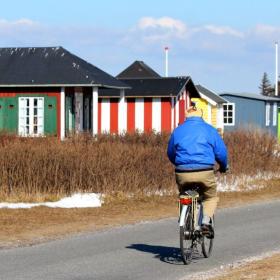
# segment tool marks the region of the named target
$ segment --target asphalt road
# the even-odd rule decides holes
[[[98,279],[103,280],[118,279],[122,280],[129,279],[170,279],[174,280],[183,278],[195,272],[205,271],[248,257],[260,254],[271,250],[280,249],[280,201],[263,204],[259,204],[238,208],[220,210],[216,216],[216,234],[213,254],[209,260],[198,255],[190,265],[184,266],[180,258],[177,219],[167,219],[155,222],[142,223],[132,226],[127,226],[96,233],[78,236],[71,238],[51,242],[30,247],[0,250],[0,279],[7,280],[36,280],[40,279],[47,280],[83,280]]]

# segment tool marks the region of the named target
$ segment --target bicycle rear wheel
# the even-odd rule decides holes
[[[210,256],[212,252],[214,239],[214,218],[213,216],[212,225],[213,231],[213,235],[209,236],[205,236],[205,234],[202,238],[202,242],[201,244],[203,256],[206,258],[210,257]]]
[[[193,223],[191,211],[189,206],[184,219],[184,225],[182,226],[180,226],[180,247],[183,261],[185,264],[189,264],[192,258],[193,252]]]

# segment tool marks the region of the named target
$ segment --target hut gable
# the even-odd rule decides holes
[[[120,79],[140,78],[160,78],[161,76],[150,67],[142,61],[135,61],[129,66],[119,74],[116,77]]]

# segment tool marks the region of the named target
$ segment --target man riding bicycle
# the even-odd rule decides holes
[[[227,166],[227,149],[221,137],[215,128],[205,122],[202,118],[202,110],[195,107],[195,105],[186,110],[186,118],[185,122],[174,130],[169,140],[167,152],[169,159],[175,166],[175,172],[176,180],[180,193],[194,185],[194,184],[199,186],[199,192],[203,199],[203,216],[201,230],[206,234],[212,231],[211,222],[218,202],[217,191],[217,185],[214,173],[214,169],[215,161],[219,163],[220,167],[219,172],[226,172]]]

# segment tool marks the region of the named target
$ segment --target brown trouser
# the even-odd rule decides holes
[[[217,187],[216,180],[214,175],[214,171],[210,170],[209,171],[189,172],[175,172],[176,177],[176,181],[178,185],[179,191],[181,193],[195,185],[199,187],[198,193],[202,196],[203,204],[203,210],[204,214],[212,218],[219,200],[217,196]]]

